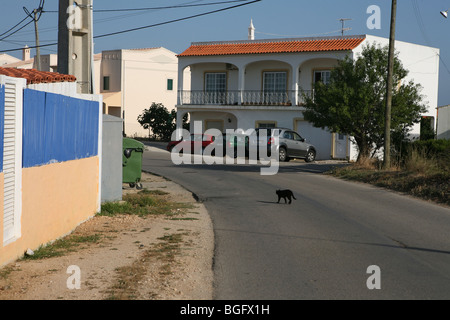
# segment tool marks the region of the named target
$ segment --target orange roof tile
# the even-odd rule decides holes
[[[72,82],[77,81],[75,77],[71,75],[65,75],[54,72],[50,72],[40,71],[33,69],[26,69],[6,68],[0,67],[0,75],[4,75],[12,77],[20,78],[24,78],[27,80],[27,84],[47,83],[64,82]]]
[[[365,36],[356,36],[352,37],[314,38],[275,40],[269,40],[229,42],[194,43],[186,50],[182,53],[178,55],[179,57],[196,56],[231,55],[254,54],[289,53],[324,51],[342,51],[351,50],[355,48],[365,40]]]

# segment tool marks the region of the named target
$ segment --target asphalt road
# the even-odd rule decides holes
[[[168,151],[144,151],[143,170],[164,176],[180,184],[192,192],[205,204],[213,221],[215,236],[214,272],[215,276],[215,299],[228,300],[265,299],[269,300],[328,299],[450,299],[450,209],[368,185],[338,180],[322,173],[331,167],[326,163],[316,163],[308,164],[300,160],[281,164],[278,174],[270,176],[260,175],[260,165],[221,165],[191,164],[173,165]],[[276,189],[292,189],[296,198],[291,204],[277,203]]]

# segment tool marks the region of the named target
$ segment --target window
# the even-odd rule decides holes
[[[314,83],[319,82],[323,82],[321,83],[328,84],[330,81],[331,75],[331,71],[329,70],[324,70],[320,71],[315,71],[314,74]]]
[[[276,123],[274,122],[257,122],[257,128],[274,128],[276,127]]]
[[[167,89],[168,91],[172,91],[173,89],[173,79],[167,79]]]
[[[434,139],[435,135],[434,128],[434,117],[430,116],[423,116],[421,117],[420,126],[420,140],[425,140]]]
[[[212,103],[217,104],[225,102],[226,84],[226,73],[205,73],[205,98],[208,103]]]
[[[272,104],[283,103],[287,102],[288,98],[287,97],[287,72],[263,72],[263,88],[264,102]]]
[[[225,92],[226,90],[226,73],[206,73],[205,76],[205,91],[208,92]]]
[[[108,76],[104,76],[103,79],[103,90],[110,90],[110,77]]]
[[[264,72],[263,81],[263,88],[264,92],[286,92],[287,88],[287,73],[285,72]]]

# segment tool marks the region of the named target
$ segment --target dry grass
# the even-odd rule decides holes
[[[328,173],[344,179],[368,183],[381,187],[401,192],[423,199],[446,205],[450,205],[450,173],[445,165],[441,165],[438,158],[427,156],[428,155],[413,149],[411,153],[402,166],[397,164],[392,166],[390,170],[383,170],[379,161],[371,159],[365,159],[359,162],[343,168],[336,168]]]

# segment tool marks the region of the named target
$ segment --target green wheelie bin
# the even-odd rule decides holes
[[[131,188],[142,189],[141,177],[142,167],[142,161],[144,149],[144,144],[136,140],[128,138],[123,138],[123,183],[128,183]]]

